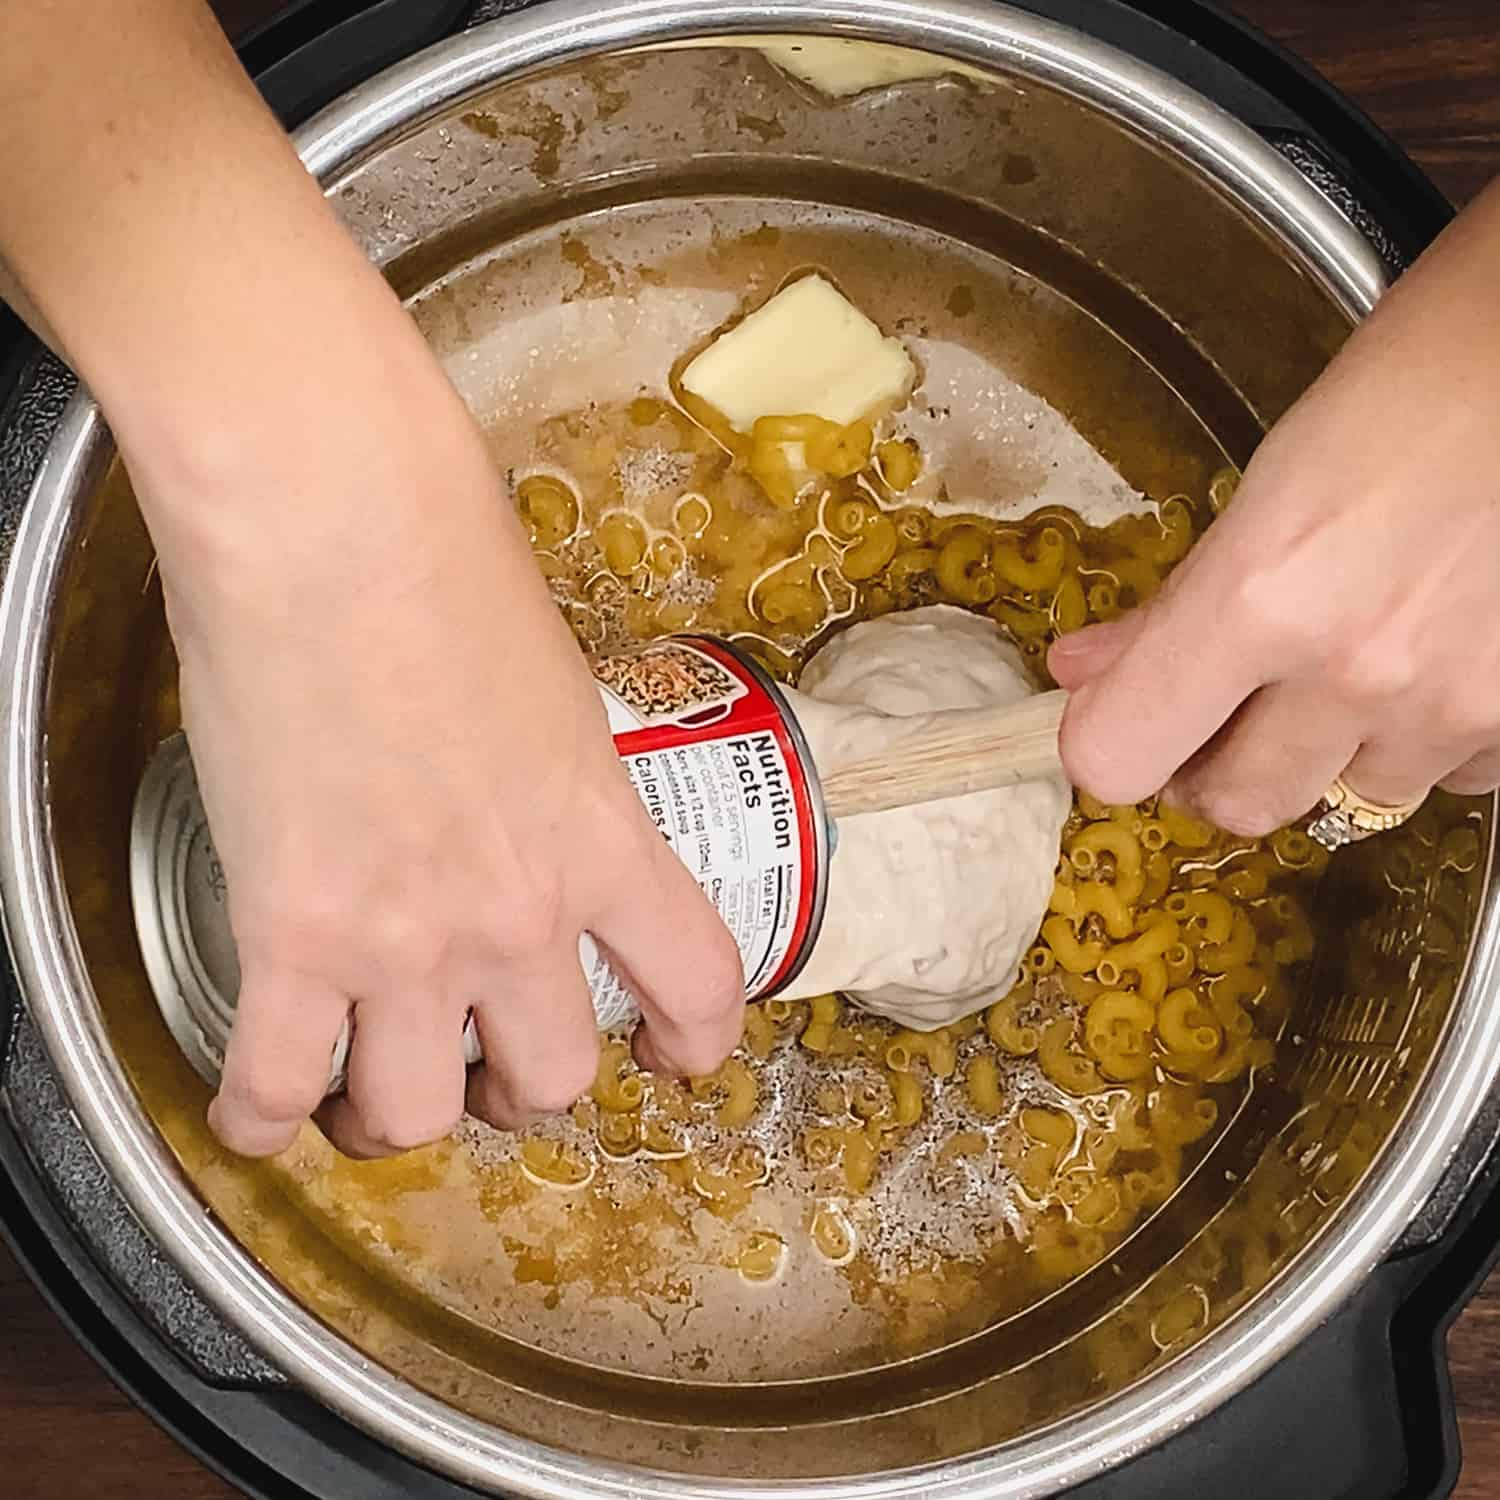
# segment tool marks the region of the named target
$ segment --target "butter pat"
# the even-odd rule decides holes
[[[876,416],[907,398],[916,377],[915,366],[899,340],[882,335],[880,328],[821,276],[807,275],[792,283],[718,339],[689,364],[681,379],[684,389],[718,411],[737,432],[747,433],[759,417],[814,415],[843,426],[863,418]]]
[[[775,65],[826,96],[846,99],[867,91],[895,84],[953,75],[967,76],[988,83],[992,75],[939,56],[885,44],[869,43],[851,39],[809,37],[762,41],[759,47]]]

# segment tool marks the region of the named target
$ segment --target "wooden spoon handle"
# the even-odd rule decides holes
[[[1066,691],[1055,690],[1002,706],[942,711],[921,717],[921,724],[877,754],[823,770],[820,777],[827,814],[834,819],[944,799],[1046,777],[1062,769],[1057,736],[1067,698]]]

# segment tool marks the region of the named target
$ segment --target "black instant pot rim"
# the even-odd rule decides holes
[[[9,1114],[0,1107],[0,1235],[74,1338],[138,1406],[200,1461],[255,1499],[328,1500],[357,1492],[363,1500],[418,1494],[456,1499],[476,1492],[420,1469],[288,1386],[261,1388],[207,1380],[165,1342],[101,1266],[35,1165]],[[1211,1483],[1229,1500],[1239,1480],[1225,1470],[1224,1432],[1259,1401],[1258,1426],[1292,1438],[1309,1383],[1323,1388],[1374,1356],[1391,1370],[1375,1425],[1400,1434],[1405,1500],[1446,1495],[1457,1477],[1461,1457],[1444,1352],[1447,1327],[1492,1268],[1500,1245],[1500,1157],[1490,1151],[1434,1243],[1392,1258],[1344,1310],[1267,1376],[1173,1443],[1070,1493],[1081,1500],[1173,1495]],[[1412,260],[1451,217],[1451,206],[1402,149],[1320,75],[1223,6],[1203,0],[1018,0],[1019,8],[1074,24],[1194,84],[1276,143],[1301,142],[1322,157],[1389,236],[1402,260]],[[471,19],[526,8],[521,0],[298,0],[241,41],[242,56],[285,121],[296,124],[360,79]],[[12,314],[0,307],[0,433],[6,431],[39,348]],[[20,1001],[7,972],[0,1016],[0,1106],[4,1105],[9,1010]],[[1319,1476],[1307,1500],[1374,1495],[1363,1482],[1333,1489]],[[1261,1466],[1237,1464],[1260,1495],[1268,1478]],[[1304,1372],[1277,1394],[1275,1382],[1297,1363]],[[1317,1422],[1325,1441],[1333,1425],[1325,1405]],[[1208,1466],[1185,1461],[1194,1439]],[[1377,1455],[1389,1478],[1389,1449]]]
[[[40,1177],[8,1118],[0,1121],[0,1182],[14,1191],[0,1196],[0,1239],[69,1335],[136,1407],[197,1460],[253,1500],[287,1500],[287,1482],[255,1450],[235,1442],[227,1425],[213,1421],[208,1396],[224,1394],[201,1380],[152,1331],[133,1304],[100,1269]]]
[[[1263,101],[1269,100],[1271,114],[1247,121],[1273,137],[1288,126],[1315,141],[1356,193],[1359,201],[1395,240],[1405,263],[1413,261],[1454,216],[1454,205],[1408,154],[1365,110],[1336,88],[1315,68],[1219,0],[1057,0],[1057,4],[1040,4],[1035,0],[1012,0],[1025,9],[1056,16],[1063,9],[1091,9],[1101,6],[1131,13],[1189,43],[1198,52],[1239,72]],[[1218,100],[1243,118],[1255,105],[1244,95]],[[1191,72],[1171,70],[1192,82]]]

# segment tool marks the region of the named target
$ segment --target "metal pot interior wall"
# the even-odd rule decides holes
[[[1173,1196],[1110,1259],[1041,1303],[941,1349],[840,1375],[744,1382],[647,1359],[652,1375],[589,1362],[517,1332],[494,1288],[472,1280],[474,1244],[446,1263],[422,1235],[463,1203],[467,1235],[484,1233],[474,1174],[450,1152],[353,1172],[314,1149],[289,1163],[245,1164],[220,1152],[202,1125],[207,1093],[168,1041],[141,971],[125,891],[129,799],[153,745],[176,721],[174,670],[147,538],[121,472],[100,473],[60,603],[47,718],[53,832],[79,938],[115,1046],[151,1116],[199,1193],[251,1254],[338,1337],[461,1411],[568,1451],[683,1473],[770,1479],[881,1471],[973,1452],[1078,1413],[1242,1315],[1341,1208],[1406,1110],[1448,1022],[1483,889],[1491,834],[1487,805],[1438,796],[1408,829],[1341,856],[1321,888],[1317,955],[1304,975],[1273,1079],[1249,1092],[1229,1129]],[[524,296],[551,283],[556,303],[645,296],[685,273],[701,291],[772,286],[834,228],[848,247],[840,277],[930,333],[966,338],[963,304],[894,285],[880,258],[909,228],[1008,279],[1014,298],[986,308],[1015,378],[1050,401],[1139,490],[1156,496],[1203,486],[1214,462],[1244,463],[1262,432],[1319,373],[1351,327],[1350,307],[1203,175],[1114,120],[1031,80],[926,77],[845,99],[825,95],[754,47],[715,45],[580,63],[489,91],[374,153],[334,187],[339,211],[403,295],[481,416],[494,420],[497,394],[465,359],[530,311],[543,334],[567,330]],[[381,1207],[398,1199],[430,1205],[426,1221]]]

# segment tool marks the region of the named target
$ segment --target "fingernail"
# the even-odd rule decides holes
[[[344,1137],[324,1131],[324,1136],[338,1153],[348,1160],[358,1162],[367,1162],[387,1159],[400,1153],[392,1149],[379,1147],[363,1142],[353,1142]]]
[[[216,1098],[207,1110],[207,1123],[215,1136],[232,1154],[252,1158],[263,1158],[276,1155],[290,1147],[295,1141],[300,1125],[236,1118],[232,1111],[227,1116]]]

